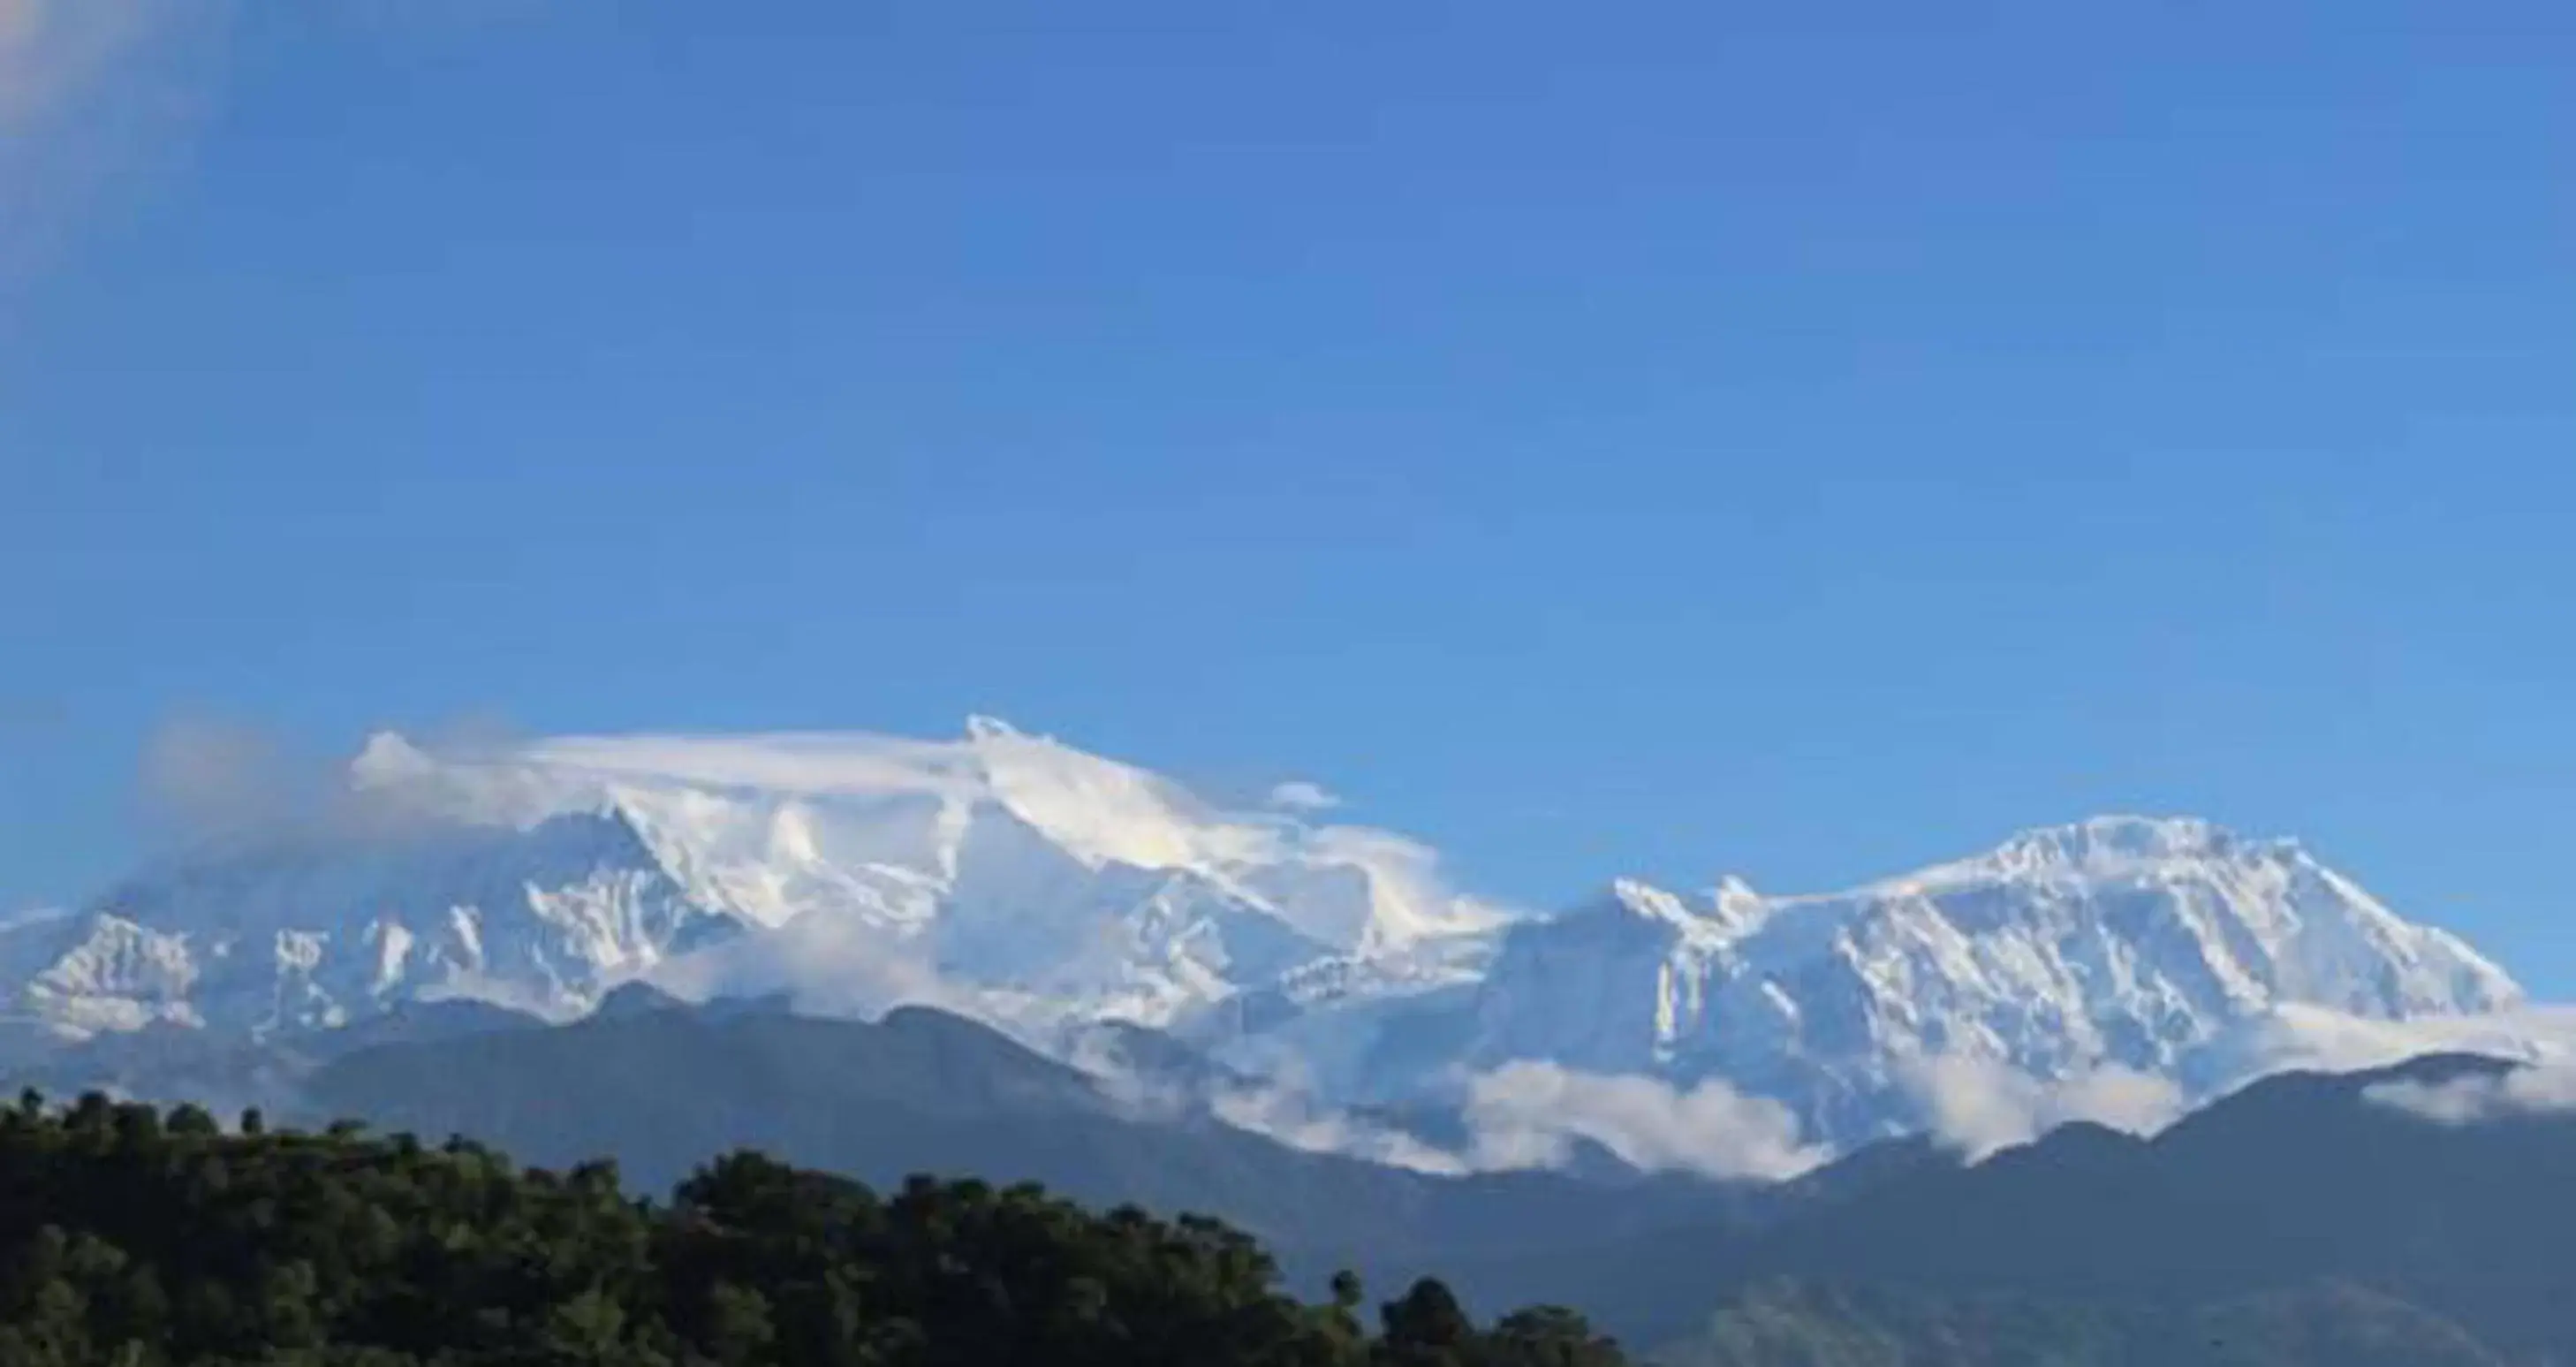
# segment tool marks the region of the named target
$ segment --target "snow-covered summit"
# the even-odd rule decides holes
[[[1982,855],[1921,869],[1871,886],[1879,891],[1924,890],[2005,882],[2034,883],[2102,882],[2153,876],[2191,863],[2230,859],[2251,852],[2296,850],[2295,841],[2248,841],[2201,818],[2105,815],[2074,823],[2023,830]]]
[[[51,1002],[57,1016],[85,1021],[218,1018],[259,1026],[333,1022],[405,995],[463,990],[561,1014],[580,1011],[621,978],[657,971],[719,930],[800,928],[801,944],[831,940],[850,956],[897,958],[965,993],[1004,993],[1024,1010],[1115,1016],[1164,1025],[1326,961],[1374,965],[1373,976],[1409,982],[1407,965],[1440,967],[1507,918],[1500,908],[1450,891],[1430,850],[1387,832],[1221,809],[1160,776],[979,716],[955,740],[923,741],[856,733],[558,738],[456,753],[435,752],[389,732],[370,737],[350,763],[336,809],[307,827],[201,854],[113,889],[92,910],[170,941],[161,956],[191,961],[146,992],[131,981],[73,974]],[[188,985],[211,980],[203,955],[277,964],[262,1004],[211,1010]],[[300,936],[292,953],[243,936]],[[318,1004],[289,1010],[274,1001],[317,994]]]
[[[238,841],[165,863],[109,889],[80,914],[0,934],[0,1004],[65,1030],[133,1029],[155,1022],[273,1031],[334,1027],[407,1000],[462,994],[553,1017],[579,1013],[602,985],[731,936],[742,927],[723,912],[695,901],[658,865],[632,823],[613,812],[566,812],[520,828],[435,824],[324,826]]]
[[[1629,880],[1586,909],[1509,929],[1493,965],[1460,1014],[1471,1068],[1534,1058],[1599,1072],[1652,1074],[1685,1083],[1713,1077],[1792,1105],[1821,1133],[1905,1126],[1910,1067],[1921,1060],[1966,1057],[2047,1079],[2108,1067],[2171,1076],[2243,1022],[2292,1006],[2381,1021],[2497,1011],[2522,1000],[2511,977],[2451,934],[2407,922],[2293,842],[2245,840],[2199,820],[2114,817],[2022,833],[1989,853],[1834,894],[1762,898],[1738,882],[1689,898]]]
[[[755,736],[573,737],[540,741],[504,755],[448,763],[425,775],[407,763],[400,781],[444,787],[449,810],[475,819],[525,821],[531,813],[605,804],[629,813],[656,848],[703,897],[765,924],[778,925],[810,910],[853,910],[909,922],[926,914],[920,895],[970,877],[967,854],[1016,839],[1091,874],[1121,869],[1185,876],[1274,916],[1295,933],[1345,952],[1377,951],[1490,928],[1505,918],[1501,909],[1449,891],[1426,847],[1379,830],[1307,823],[1281,813],[1224,811],[1159,775],[976,716],[958,740],[922,741],[859,733],[797,733]]]
[[[2183,976],[2236,1005],[2299,1001],[2377,1018],[2502,1007],[2519,1001],[2520,991],[2504,971],[2446,931],[2410,923],[2292,839],[2248,839],[2200,819],[2117,816],[2022,832],[1987,854],[1833,895],[1789,901],[1846,916],[1892,915],[1889,909],[1920,904],[1971,933],[2068,933],[2120,938],[2142,950],[2180,953]]]

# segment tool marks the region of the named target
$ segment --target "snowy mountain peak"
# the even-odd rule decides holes
[[[561,814],[525,828],[413,823],[324,826],[235,841],[159,866],[110,889],[79,916],[0,936],[0,1003],[72,1032],[135,1028],[155,1020],[265,1032],[334,1027],[410,1000],[465,994],[557,1018],[582,1011],[613,983],[732,936],[742,928],[731,915],[692,899],[658,864],[631,823],[613,812]]]
[[[378,731],[370,735],[349,763],[349,775],[353,786],[364,788],[387,787],[421,779],[435,772],[438,763],[395,731]]]
[[[1707,916],[1739,934],[1747,933],[1756,928],[1770,915],[1772,904],[1747,881],[1735,875],[1726,875],[1708,894],[1709,907]]]
[[[1791,1106],[1816,1135],[1846,1137],[1920,1123],[1909,1081],[1921,1060],[1958,1057],[2044,1079],[2109,1067],[2174,1077],[2248,1021],[2294,1007],[2383,1022],[2494,1011],[2520,1001],[2513,979],[2452,935],[2407,922],[2290,842],[2244,840],[2201,820],[2112,817],[2025,832],[1986,854],[1834,894],[1766,899],[1735,879],[1696,899],[1628,880],[1565,916],[1512,927],[1472,1000],[1431,1031],[1464,1035],[1471,1069],[1538,1060],[1597,1072],[1654,1074],[1683,1084],[1714,1078]]]
[[[1729,943],[1755,930],[1770,915],[1770,904],[1740,879],[1729,878],[1703,895],[1690,896],[1663,889],[1637,878],[1616,878],[1590,902],[1559,919],[1573,923],[1605,919],[1631,921],[1687,942],[1713,947]],[[1516,934],[1536,933],[1536,922],[1517,927]]]
[[[2084,869],[2112,868],[2135,862],[2223,856],[2239,842],[2237,837],[2206,820],[2194,817],[2157,817],[2113,813],[2078,822],[2023,830],[2002,846],[2000,852],[2023,855],[2040,862]]]
[[[954,739],[930,742],[862,734],[569,737],[450,754],[379,732],[348,762],[343,800],[325,818],[198,855],[128,881],[93,906],[184,950],[193,995],[219,991],[225,1001],[127,1001],[129,978],[86,974],[95,991],[82,1019],[168,1018],[187,1005],[207,1019],[265,1028],[334,1022],[412,995],[463,992],[554,1015],[574,1014],[637,973],[685,973],[700,990],[728,990],[742,974],[786,976],[821,1001],[846,1007],[925,990],[1013,1016],[1113,1017],[1170,1026],[1248,992],[1282,992],[1319,979],[1410,988],[1456,981],[1481,959],[1475,945],[1506,913],[1449,889],[1430,850],[1387,832],[1220,809],[1164,777],[978,716]],[[731,932],[793,929],[798,950],[754,951],[730,943]],[[279,1020],[259,1003],[283,992],[328,1002]],[[677,962],[723,940],[721,962]],[[268,944],[289,932],[304,937],[290,956]],[[130,954],[103,941],[91,958]]]
[[[2488,1011],[2520,999],[2512,979],[2452,935],[2408,922],[2291,842],[2245,840],[2199,819],[2116,816],[2022,832],[1983,854],[1835,894],[1769,897],[1735,876],[1690,893],[1623,878],[1564,915],[1530,918],[1453,889],[1432,850],[1394,833],[1322,821],[1323,801],[1229,810],[1164,777],[980,715],[942,741],[847,733],[562,737],[455,753],[382,732],[347,765],[346,813],[145,871],[71,916],[0,926],[0,1011],[76,1033],[165,1022],[264,1032],[330,1028],[419,999],[462,995],[565,1018],[639,977],[694,995],[788,991],[809,1008],[863,1013],[925,999],[1042,1040],[1108,1020],[1185,1035],[1236,1066],[1278,1066],[1342,1096],[1415,1101],[1483,1071],[1529,1062],[1691,1086],[1713,1081],[1786,1107],[1816,1140],[1847,1143],[1923,1122],[1910,1080],[1927,1061],[1962,1058],[2037,1080],[2111,1067],[2187,1077],[2265,1017],[2303,1010],[2380,1023]]]
[[[863,884],[879,891],[857,897],[872,918],[918,923],[928,914],[922,897],[967,875],[962,861],[982,828],[999,821],[1094,877],[1115,880],[1137,870],[1179,876],[1285,924],[1293,933],[1343,952],[1372,953],[1487,929],[1505,919],[1498,907],[1454,894],[1440,876],[1433,851],[1386,831],[1308,823],[1283,813],[1225,811],[1159,775],[979,716],[959,741],[923,742],[854,733],[767,736],[576,738],[539,742],[506,764],[542,776],[533,786],[577,790],[586,783],[605,785],[618,804],[636,813],[672,861],[698,869],[728,869],[717,892],[771,925],[848,898],[800,898],[794,893]],[[810,878],[775,880],[781,856]]]
[[[2195,972],[2236,1002],[2309,1001],[2387,1019],[2421,1011],[2476,1010],[2520,1001],[2520,990],[2502,970],[2447,932],[2408,922],[2292,839],[2250,839],[2198,818],[2107,817],[2022,832],[1987,854],[1883,881],[1847,893],[1795,900],[1880,920],[1903,914],[1937,916],[1970,935],[2083,933],[2145,939],[2188,953]]]
[[[1910,873],[1874,886],[1891,890],[1901,887],[1936,888],[2004,880],[2023,882],[2097,881],[2131,879],[2190,864],[2264,856],[2291,847],[2287,842],[2249,842],[2201,818],[2111,815],[2069,824],[2023,830],[1984,855]]]
[[[1600,910],[1678,926],[1692,924],[1697,918],[1677,895],[1637,879],[1621,878],[1613,881],[1595,904]]]

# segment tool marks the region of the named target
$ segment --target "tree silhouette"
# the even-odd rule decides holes
[[[255,1110],[229,1135],[197,1107],[163,1112],[91,1095],[58,1112],[31,1095],[0,1115],[0,1367],[161,1367],[257,1363],[344,1367],[618,1364],[622,1367],[1007,1367],[1364,1367],[1377,1363],[1603,1366],[1618,1360],[1575,1316],[1533,1309],[1480,1332],[1443,1285],[1426,1280],[1383,1309],[1384,1337],[1372,1342],[1354,1317],[1362,1288],[1346,1275],[1319,1306],[1284,1293],[1273,1258],[1245,1233],[1206,1217],[1086,1211],[1033,1187],[914,1178],[892,1194],[743,1151],[714,1157],[661,1203],[632,1199],[606,1162],[559,1172],[523,1168],[461,1138],[436,1147],[343,1123],[320,1135],[268,1130]]]

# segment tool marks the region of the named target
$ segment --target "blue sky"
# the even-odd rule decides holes
[[[1693,881],[1733,868],[1778,891],[1850,882],[2098,810],[2188,811],[2309,841],[2412,914],[2460,927],[2546,991],[2576,990],[2559,848],[2575,788],[2576,90],[2576,19],[2563,4],[1800,5],[954,3],[617,6],[562,0],[178,10],[177,0],[103,0],[132,23],[97,53],[0,52],[0,74],[43,96],[0,108],[0,642],[0,902],[76,897],[131,856],[136,752],[174,717],[239,720],[326,754],[373,728],[494,717],[530,731],[846,727],[947,735],[977,709],[1231,793],[1302,775],[1342,791],[1353,815],[1437,842],[1478,889],[1549,903],[1618,871]]]

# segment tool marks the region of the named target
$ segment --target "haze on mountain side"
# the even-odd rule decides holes
[[[2530,0],[2145,7],[1294,5],[788,0],[752,7],[517,0],[0,0],[0,1367],[487,1364],[1332,1367],[2541,1367],[2574,1360],[2576,976],[2559,831],[2576,791],[2574,543],[2576,10]]]

